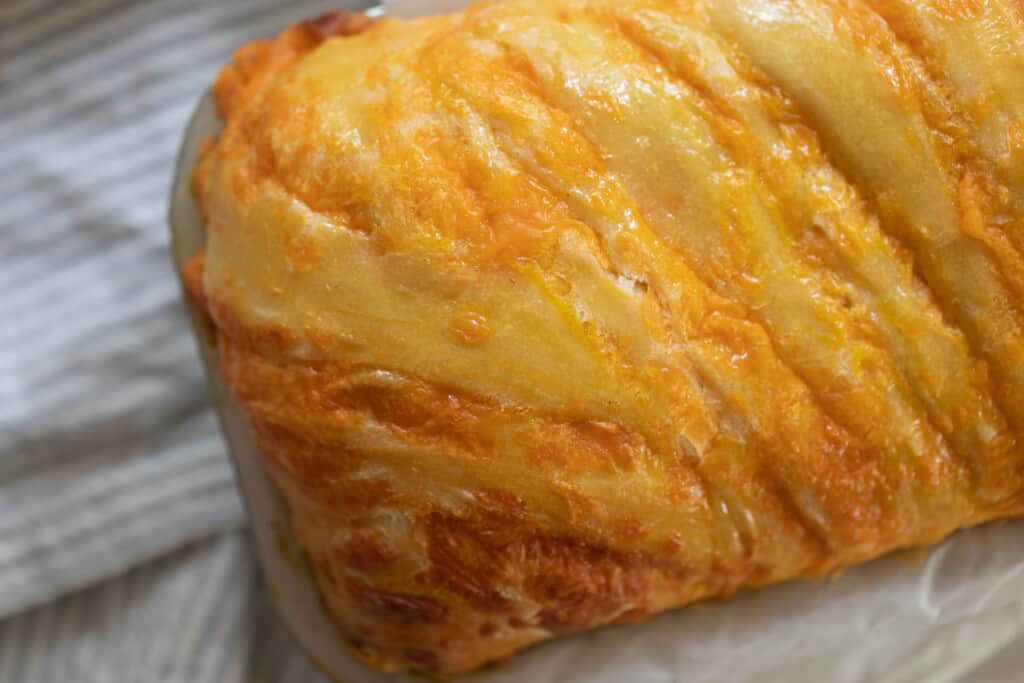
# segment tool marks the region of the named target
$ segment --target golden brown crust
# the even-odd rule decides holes
[[[236,51],[231,62],[218,74],[213,87],[213,95],[221,116],[226,120],[231,117],[236,107],[251,99],[269,80],[329,38],[357,35],[366,30],[372,22],[366,15],[339,11],[333,11],[300,23],[286,30],[275,39],[258,41],[245,45]]]
[[[186,294],[192,301],[198,310],[205,312],[209,310],[203,286],[203,278],[205,254],[200,251],[187,260],[181,267],[181,278]]]
[[[512,0],[475,6],[461,14],[400,23],[335,13],[241,49],[214,85],[225,131],[203,154],[194,182],[209,234],[205,259],[189,262],[185,280],[217,325],[223,374],[252,422],[268,471],[289,502],[297,537],[309,554],[325,604],[345,640],[371,665],[384,670],[465,671],[557,634],[623,621],[746,587],[824,573],[898,548],[931,543],[960,527],[1024,512],[1024,208],[1024,22],[1019,2],[736,0]]]

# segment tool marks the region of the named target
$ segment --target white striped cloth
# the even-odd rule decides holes
[[[0,682],[313,680],[308,666],[277,631],[257,590],[251,560],[239,531],[243,517],[229,462],[208,403],[197,355],[186,325],[168,251],[167,202],[177,145],[194,104],[236,46],[332,8],[360,9],[371,3],[340,0],[248,0],[205,2],[201,0],[0,0],[0,620]],[[108,579],[78,596],[53,600]]]
[[[179,551],[158,562],[149,563],[117,579],[0,623],[0,680],[9,683],[327,683],[296,648],[270,608],[242,536],[234,534]]]

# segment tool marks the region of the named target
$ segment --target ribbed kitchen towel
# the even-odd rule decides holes
[[[0,618],[114,575],[194,541],[240,527],[242,514],[229,463],[207,399],[194,344],[189,335],[168,253],[167,201],[177,147],[193,106],[236,46],[333,7],[360,8],[370,4],[335,0],[282,1],[123,0],[18,0],[0,2]]]
[[[120,577],[0,623],[0,681],[15,683],[327,683],[292,642],[271,609],[243,536],[237,532],[175,552],[160,561],[148,563]]]

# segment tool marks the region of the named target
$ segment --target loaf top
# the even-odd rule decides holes
[[[209,234],[196,280],[223,341],[226,373],[262,436],[314,557],[322,590],[337,594],[342,630],[381,667],[462,670],[544,637],[789,577],[817,574],[903,546],[931,543],[962,526],[1022,512],[1024,484],[1024,173],[1024,10],[1019,2],[850,0],[517,0],[480,4],[458,14],[402,22],[334,14],[240,50],[214,87],[225,130],[203,153],[195,187]],[[505,522],[508,571],[467,577],[510,601],[497,610],[525,623],[526,637],[480,626],[487,609],[437,575],[428,527],[433,514],[465,521],[500,500],[525,522]],[[373,530],[395,556],[420,558],[401,569],[365,569],[331,548],[350,540],[354,526]],[[561,598],[527,588],[539,569],[579,579],[578,619],[537,617]],[[443,607],[415,624],[363,601],[369,586],[385,595],[419,596]],[[644,577],[613,589],[590,580],[598,563],[586,548],[615,554],[619,575]],[[555,551],[522,540],[536,535],[571,543],[558,567],[525,558]],[[367,480],[392,492],[338,511]],[[400,530],[379,520],[387,507],[408,521]],[[361,464],[335,473],[342,451]],[[450,538],[482,533],[470,524]]]

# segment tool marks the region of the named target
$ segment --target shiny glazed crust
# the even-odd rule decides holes
[[[906,546],[932,544],[958,528],[1024,512],[1024,235],[1024,10],[1010,0],[515,0],[475,6],[463,13],[408,22],[332,14],[239,50],[214,87],[225,130],[205,151],[194,178],[208,245],[184,273],[217,327],[223,373],[251,420],[268,470],[286,497],[328,610],[343,637],[372,667],[463,672],[545,639],[795,577],[815,576]]]

